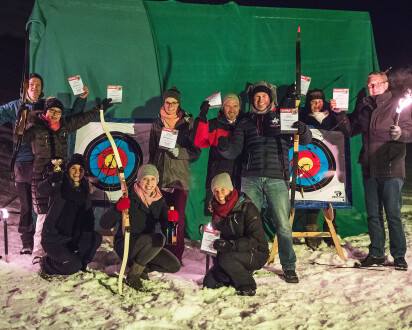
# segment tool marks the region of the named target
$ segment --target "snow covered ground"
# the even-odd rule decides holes
[[[123,296],[117,294],[117,273],[120,268],[120,261],[106,240],[98,251],[88,273],[80,272],[68,277],[56,277],[49,283],[38,276],[38,265],[33,266],[31,256],[19,256],[20,240],[17,230],[18,217],[14,214],[9,221],[9,263],[4,260],[3,221],[0,225],[0,253],[3,257],[0,261],[0,304],[1,308],[0,329],[79,329],[230,329],[317,329],[324,328],[347,329],[391,329],[412,328],[412,271],[395,271],[391,266],[370,270],[314,265],[310,262],[351,266],[357,260],[366,257],[369,240],[367,235],[346,238],[341,241],[348,260],[344,265],[334,250],[323,243],[318,251],[312,251],[304,245],[294,245],[298,260],[297,271],[300,280],[299,284],[288,284],[281,278],[282,271],[277,258],[274,264],[255,273],[258,286],[256,297],[244,297],[236,295],[234,288],[208,289],[202,290],[202,281],[205,271],[205,256],[199,252],[199,242],[188,240],[183,260],[184,266],[177,274],[150,273],[150,281],[144,281],[144,291],[138,292],[124,285]],[[412,267],[412,205],[405,205],[403,210],[408,249],[406,260]],[[0,195],[1,204],[12,194],[13,186]],[[11,209],[18,209],[18,203],[13,202]]]

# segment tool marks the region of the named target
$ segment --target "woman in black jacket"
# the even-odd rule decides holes
[[[253,277],[253,271],[262,268],[266,262],[269,256],[269,252],[268,243],[263,230],[262,223],[259,211],[250,199],[244,193],[240,193],[233,187],[229,173],[221,173],[212,180],[211,188],[214,196],[211,201],[212,217],[212,227],[220,232],[220,238],[215,241],[213,245],[217,251],[217,255],[213,259],[214,266],[207,272],[203,281],[203,286],[209,288],[217,288],[223,286],[234,286],[238,294],[251,296],[255,295],[256,289],[256,283]]]
[[[66,165],[66,173],[57,170],[53,174],[38,185],[38,192],[44,196],[50,197],[47,215],[43,226],[41,243],[46,256],[38,258],[41,268],[41,276],[54,275],[71,275],[80,270],[86,270],[87,264],[91,262],[102,240],[101,235],[94,230],[94,216],[90,198],[91,188],[88,181],[84,176],[84,160],[82,154],[74,154]]]
[[[121,198],[116,205],[112,206],[100,219],[100,227],[107,229],[119,225],[114,242],[114,248],[121,259],[123,258],[124,244],[124,235],[122,229],[122,211],[129,208],[130,232],[129,254],[128,258],[130,267],[127,277],[127,281],[130,286],[138,290],[142,287],[141,278],[147,278],[147,273],[154,271],[174,273],[180,270],[180,262],[171,252],[163,248],[165,241],[165,237],[160,230],[166,231],[168,225],[168,221],[177,221],[177,211],[169,211],[164,198],[158,187],[159,174],[155,166],[148,164],[139,167],[136,182],[128,198]]]

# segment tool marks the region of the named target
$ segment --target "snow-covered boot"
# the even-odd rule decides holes
[[[31,255],[33,251],[33,242],[23,242],[23,246],[21,250],[20,251],[21,256],[23,254],[27,254]]]
[[[304,239],[307,246],[313,250],[316,250],[319,246],[321,242],[321,238],[309,237]],[[318,232],[318,225],[316,224],[307,224],[305,227],[306,232]]]
[[[142,265],[138,264],[134,261],[133,264],[130,269],[127,276],[127,281],[129,285],[130,286],[135,289],[138,290],[142,289],[141,275],[144,270],[146,266],[147,265]]]

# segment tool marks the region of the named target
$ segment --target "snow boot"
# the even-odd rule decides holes
[[[365,259],[361,261],[360,266],[361,267],[370,267],[376,265],[381,265],[384,263],[385,259],[386,258],[376,258],[372,256],[368,255]]]
[[[408,267],[407,263],[404,257],[396,257],[398,258],[394,258],[394,264],[395,270],[407,271]]]
[[[310,237],[306,237],[305,240],[306,245],[313,250],[316,250],[319,246],[321,242],[321,240],[320,238]],[[305,227],[306,232],[318,232],[318,225],[316,224],[307,224]]]
[[[289,270],[284,270],[284,277],[286,282],[289,283],[298,283],[299,281],[298,277],[295,271],[296,270],[291,269]]]
[[[130,269],[127,276],[127,281],[129,285],[130,286],[136,290],[140,290],[143,286],[141,280],[141,276],[146,266],[147,265],[142,265],[138,264],[134,261],[133,264]]]
[[[33,258],[32,264],[39,264],[40,267],[39,276],[45,280],[50,282],[52,280],[53,276],[49,274],[45,271],[44,264],[45,260],[43,260],[47,257],[43,256],[37,256]]]
[[[255,287],[247,286],[242,286],[235,292],[239,295],[244,296],[254,296],[256,293],[256,289]]]
[[[20,254],[23,255],[23,254],[27,254],[31,255],[33,252],[33,243],[31,242],[23,242],[23,246],[21,250],[20,249]]]

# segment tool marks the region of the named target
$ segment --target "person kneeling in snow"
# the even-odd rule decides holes
[[[262,268],[266,262],[269,256],[269,252],[268,243],[263,230],[262,223],[259,211],[250,199],[244,193],[240,193],[233,187],[229,173],[223,173],[214,177],[211,184],[212,191],[214,196],[211,201],[212,215],[212,224],[213,228],[220,231],[220,238],[215,241],[213,245],[217,251],[217,255],[213,259],[213,266],[207,273],[203,281],[203,286],[209,288],[218,288],[222,286],[234,286],[240,295],[247,295],[251,296],[255,295],[256,289],[256,283],[253,277],[253,271]]]
[[[85,271],[88,263],[92,261],[96,251],[102,242],[102,236],[94,230],[94,216],[90,197],[91,189],[88,181],[84,176],[84,157],[80,154],[73,154],[66,166],[66,172],[56,171],[49,177],[40,183],[37,188],[38,193],[49,198],[49,205],[42,231],[41,243],[46,256],[38,257],[41,270],[40,276],[48,278],[48,275],[72,275],[80,270]]]
[[[127,278],[129,285],[137,290],[142,288],[141,278],[148,279],[147,273],[154,271],[169,273],[174,273],[179,271],[181,265],[178,259],[169,251],[163,248],[166,238],[161,232],[155,232],[156,224],[159,223],[162,229],[166,230],[168,218],[168,207],[157,185],[159,181],[159,174],[155,166],[147,163],[139,168],[134,188],[129,195],[130,198],[121,198],[118,203],[105,212],[100,220],[100,226],[105,229],[111,228],[118,224],[120,225],[115,236],[114,244],[114,248],[121,259],[123,258],[124,244],[124,237],[122,229],[122,211],[129,208],[130,228],[130,240],[128,261],[130,268]]]

